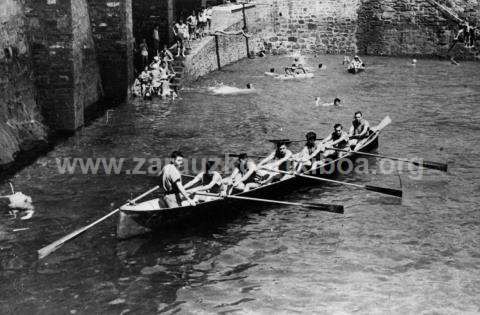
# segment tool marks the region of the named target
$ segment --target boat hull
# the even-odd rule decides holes
[[[348,68],[347,71],[348,72],[352,74],[356,74],[364,71],[366,69],[363,67],[361,68]]]

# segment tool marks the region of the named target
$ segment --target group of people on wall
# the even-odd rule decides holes
[[[203,38],[207,29],[211,28],[213,9],[210,7],[203,7],[198,10],[193,10],[189,15],[183,14],[174,24],[171,30],[175,40],[175,44],[170,49],[165,43],[162,50],[160,49],[161,41],[160,30],[160,26],[155,26],[152,32],[152,39],[153,47],[149,47],[146,38],[143,38],[136,51],[138,54],[137,71],[138,75],[133,86],[133,95],[142,97],[146,99],[158,96],[163,99],[168,98],[174,99],[177,95],[176,89],[172,87],[172,81],[176,75],[173,65],[175,58],[183,58],[186,54],[186,50],[191,48],[191,41]]]

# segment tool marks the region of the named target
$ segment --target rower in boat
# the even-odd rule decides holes
[[[363,118],[363,115],[361,111],[357,111],[354,115],[354,120],[352,121],[352,125],[349,131],[349,136],[350,140],[349,143],[352,150],[353,150],[360,141],[368,137],[370,133],[370,126],[368,121]]]
[[[170,163],[165,166],[162,170],[160,174],[161,178],[162,186],[164,190],[163,200],[165,204],[168,208],[174,208],[182,206],[182,195],[186,200],[186,204],[191,206],[195,206],[196,202],[191,198],[186,190],[182,185],[181,176],[179,169],[183,164],[183,154],[179,151],[174,151],[171,155],[171,159]]]
[[[247,153],[243,153],[239,155],[238,160],[235,164],[235,168],[230,177],[226,178],[223,182],[227,187],[227,193],[231,194],[233,190],[241,191],[245,192],[260,186],[263,179],[259,173],[257,166],[253,160],[249,159]]]
[[[222,190],[222,176],[216,171],[212,167],[216,165],[214,161],[207,161],[205,165],[205,171],[200,173],[193,179],[183,186],[189,194],[194,194],[200,192],[204,192],[214,194],[220,194]],[[194,200],[199,201],[208,201],[212,200],[212,197],[196,195]],[[194,186],[201,182],[201,186],[194,187]]]
[[[286,174],[280,174],[277,172],[278,170],[286,172],[288,171],[289,161],[293,154],[288,148],[287,146],[290,142],[282,141],[276,143],[276,149],[259,163],[258,169],[262,169],[259,172],[261,176],[265,174],[262,171],[263,170],[268,171],[265,173],[269,176],[261,183],[264,184],[268,184],[272,182],[279,181],[285,178]],[[269,172],[270,169],[273,172]]]
[[[302,151],[298,153],[294,159],[295,160],[294,164],[294,168],[297,173],[301,173],[311,168],[317,162],[321,161],[323,158],[322,154],[326,150],[322,142],[317,140],[317,136],[315,132],[308,132],[306,135],[306,143]]]
[[[345,132],[343,130],[343,126],[338,123],[334,125],[334,132],[329,135],[329,136],[322,141],[326,148],[331,147],[339,149],[346,149],[348,148],[349,140],[349,135]],[[327,157],[334,155],[336,156],[337,151],[333,150],[328,150],[328,149],[324,152],[324,156]]]
[[[349,68],[355,68],[355,69],[364,67],[364,63],[363,62],[359,57],[358,55],[355,55],[353,59],[350,63]]]

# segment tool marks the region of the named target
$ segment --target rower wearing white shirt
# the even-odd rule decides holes
[[[160,173],[162,185],[164,192],[163,200],[168,208],[174,208],[182,206],[182,196],[186,199],[186,203],[191,206],[195,206],[196,202],[190,198],[188,193],[182,185],[181,176],[179,169],[183,164],[183,157],[182,153],[178,151],[174,151],[171,156],[171,162],[164,167]]]

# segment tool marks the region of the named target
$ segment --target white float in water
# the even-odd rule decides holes
[[[27,214],[20,218],[23,220],[29,219],[33,216],[34,210],[33,202],[31,197],[26,195],[21,192],[15,192],[12,185],[10,184],[12,191],[11,195],[0,196],[0,198],[8,199],[9,201],[8,207],[12,210],[16,217],[16,211],[25,211]]]
[[[247,85],[247,88],[242,89],[237,87],[225,85],[221,85],[213,87],[209,87],[208,90],[211,93],[215,95],[231,95],[246,94],[255,93],[256,91],[251,84]],[[248,88],[249,85],[250,88]]]

